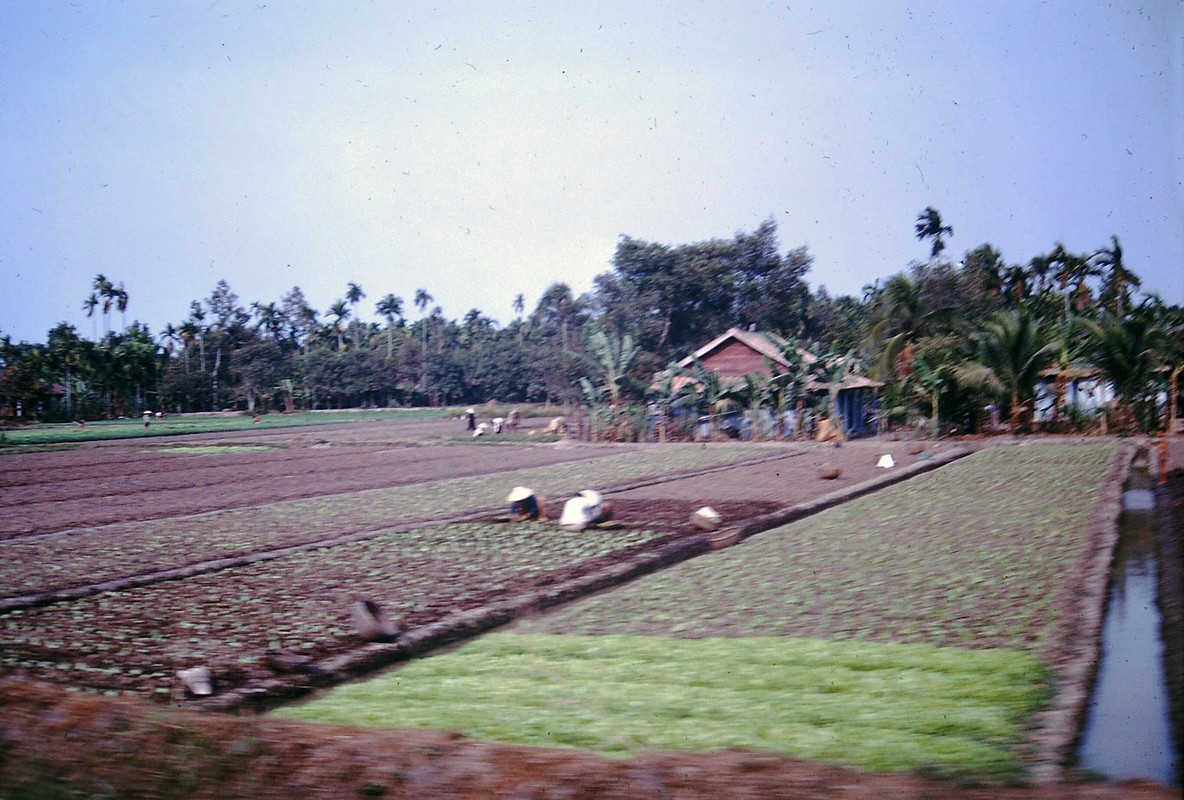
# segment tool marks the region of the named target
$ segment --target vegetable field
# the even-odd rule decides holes
[[[516,625],[513,632],[485,638],[451,654],[418,662],[364,685],[342,687],[322,699],[281,713],[295,719],[341,721],[346,708],[369,724],[391,725],[423,719],[503,741],[566,744],[626,755],[652,749],[755,748],[883,770],[922,770],[978,780],[1016,780],[1025,775],[1024,731],[1055,685],[1055,664],[1044,661],[1052,642],[1077,626],[1065,598],[1086,539],[1086,523],[1115,461],[1117,447],[1104,444],[992,449],[806,519]],[[552,698],[530,713],[520,713],[530,695]],[[467,691],[478,685],[485,699],[479,704]]]
[[[433,623],[448,615],[593,571],[694,533],[688,522],[692,509],[710,502],[732,522],[762,514],[816,492],[814,446],[683,445],[666,447],[447,442],[460,422],[411,420],[280,431],[260,430],[178,438],[150,448],[142,442],[112,442],[73,450],[0,455],[0,507],[4,508],[0,556],[0,669],[74,686],[168,697],[177,669],[205,663],[224,690],[272,676],[264,655],[269,649],[319,659],[364,645],[350,624],[349,607],[354,598],[372,599],[405,628]],[[573,535],[545,522],[518,526],[498,521],[509,487],[528,484],[560,505],[563,499],[589,486],[608,491],[618,509],[616,526]],[[848,483],[871,475],[875,454],[851,448]],[[704,472],[713,477],[711,489],[660,491],[677,477]],[[647,485],[664,497],[631,497],[625,487]],[[762,500],[750,496],[763,475],[775,481]]]
[[[840,448],[804,443],[641,446],[458,440],[455,420],[390,420],[291,430],[247,429],[154,442],[135,440],[0,456],[0,670],[67,686],[167,700],[178,697],[177,669],[209,666],[218,693],[301,679],[273,656],[316,669],[367,649],[349,617],[354,600],[371,599],[411,634],[450,618],[614,568],[692,537],[707,547],[688,518],[701,505],[713,505],[730,525],[893,476],[876,464],[887,453],[901,468],[933,457],[906,442],[852,442]],[[389,725],[443,726],[504,741],[584,747],[618,756],[654,749],[744,748],[852,764],[874,770],[919,770],[984,780],[1023,776],[1023,733],[1058,681],[1051,645],[1076,631],[1067,597],[1085,545],[1083,530],[1116,459],[1117,444],[991,446],[961,461],[536,617],[442,655],[433,656],[283,713],[301,717]],[[550,522],[511,524],[502,516],[509,487],[531,485],[557,510],[564,499],[587,487],[603,491],[617,511],[612,524],[574,534]],[[333,717],[336,697],[345,698],[346,719]]]

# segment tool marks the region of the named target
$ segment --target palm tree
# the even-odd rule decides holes
[[[108,316],[112,308],[115,296],[114,293],[114,285],[101,273],[96,276],[92,282],[92,287],[95,292],[95,296],[102,307],[104,322],[104,334],[109,332]]]
[[[199,335],[199,329],[195,321],[191,319],[183,322],[177,329],[183,348],[184,367],[185,375],[188,376],[190,372],[190,350],[193,342],[197,340]]]
[[[125,330],[127,326],[126,319],[126,311],[129,301],[129,296],[127,292],[124,288],[124,284],[120,282],[119,286],[112,290],[112,296],[115,302],[117,310],[121,313],[121,325]]]
[[[522,317],[525,307],[525,299],[523,293],[518,293],[515,297],[512,303],[512,309],[519,319]]]
[[[1005,269],[1004,276],[1004,289],[1009,307],[1018,308],[1031,292],[1031,285],[1027,271],[1022,265],[1014,264]]]
[[[872,321],[866,341],[867,350],[880,353],[875,374],[882,379],[888,379],[902,371],[911,371],[911,359],[916,341],[926,336],[934,326],[951,312],[946,308],[927,308],[920,281],[914,281],[901,272],[890,278],[883,287],[875,290],[870,311]]]
[[[1127,269],[1123,262],[1123,251],[1117,236],[1111,235],[1111,246],[1101,248],[1093,257],[1103,277],[1099,302],[1117,317],[1124,317],[1130,302],[1130,290],[1141,287],[1141,281],[1135,273]]]
[[[1113,386],[1116,397],[1115,415],[1120,426],[1128,426],[1133,423],[1146,430],[1153,429],[1155,397],[1159,387],[1156,377],[1164,344],[1164,331],[1151,314],[1145,311],[1124,319],[1105,311],[1099,321],[1085,320],[1081,322],[1089,334],[1089,352],[1091,362]]]
[[[931,435],[936,439],[940,434],[940,403],[941,395],[954,369],[953,365],[947,362],[932,366],[921,356],[913,356],[913,375],[919,387],[928,401],[930,406]]]
[[[387,341],[387,360],[391,359],[393,355],[393,337],[394,321],[396,317],[402,320],[402,298],[390,293],[381,299],[376,306],[377,313],[384,317],[387,323],[386,335]]]
[[[343,322],[351,315],[345,299],[339,299],[330,306],[328,313],[336,318],[332,328],[336,335],[337,341],[337,346],[339,351],[344,349],[344,340],[343,335],[344,329]]]
[[[165,352],[170,358],[173,353],[176,345],[180,340],[180,332],[178,328],[171,323],[167,323],[161,332],[159,337],[163,344]]]
[[[420,313],[421,317],[424,315],[425,311],[434,299],[425,289],[420,288],[415,291],[414,302]],[[427,331],[427,325],[423,326],[423,340],[426,347]]]
[[[1023,309],[996,313],[978,335],[979,346],[977,359],[964,362],[954,369],[954,375],[959,384],[969,388],[979,388],[1009,402],[1011,432],[1015,434],[1022,411],[1035,395],[1035,387],[1041,372],[1054,356],[1056,347],[1034,317]]]
[[[1084,256],[1068,252],[1062,243],[1057,242],[1053,251],[1048,255],[1047,260],[1051,268],[1055,270],[1053,276],[1059,282],[1064,302],[1064,318],[1068,319],[1072,313],[1071,302],[1073,297],[1084,298],[1088,293],[1084,285],[1087,278],[1100,274],[1099,268]]]
[[[199,348],[199,365],[202,372],[206,372],[205,335],[205,329],[202,324],[206,316],[204,309],[199,301],[193,300],[190,306],[190,319],[196,332],[196,337]]]
[[[96,292],[92,292],[84,301],[82,307],[87,313],[88,318],[92,318],[92,336],[97,339],[97,332],[95,329],[95,320],[93,320],[93,316],[95,309],[99,304],[99,299]]]
[[[353,308],[353,320],[354,334],[353,336],[355,348],[359,347],[359,328],[360,320],[357,311],[357,304],[366,296],[359,284],[351,282],[347,285],[346,299]]]
[[[952,236],[954,232],[951,226],[943,225],[941,215],[937,210],[930,206],[923,210],[917,217],[915,228],[916,237],[920,242],[930,237],[933,241],[931,248],[931,258],[936,258],[944,249],[946,245],[944,237]]]
[[[256,329],[265,332],[268,337],[273,340],[278,339],[283,323],[281,312],[274,302],[265,304],[257,302],[252,302],[252,309],[255,313],[257,318]]]

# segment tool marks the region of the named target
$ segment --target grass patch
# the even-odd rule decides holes
[[[277,450],[277,447],[266,445],[171,445],[163,447],[147,449],[143,452],[162,453],[171,453],[187,455],[216,455]]]
[[[260,415],[257,424],[249,414],[183,415],[169,415],[145,428],[141,419],[125,419],[87,422],[85,428],[73,423],[36,424],[0,431],[0,451],[18,447],[37,447],[95,441],[152,438],[186,434],[316,426],[320,425],[381,420],[440,419],[449,416],[445,409],[421,409],[389,409],[347,412],[341,411],[280,413]]]
[[[382,727],[418,727],[459,730],[472,737],[520,744],[586,748],[617,757],[653,750],[709,750],[749,748],[880,771],[917,771],[984,780],[1010,780],[1022,776],[1023,767],[1015,752],[1024,721],[1046,698],[1043,667],[1028,655],[1012,651],[970,651],[921,645],[879,644],[762,637],[739,640],[619,636],[588,637],[501,633],[489,635],[447,655],[413,661],[381,678],[336,689],[317,701],[276,711],[274,715],[298,720]]]

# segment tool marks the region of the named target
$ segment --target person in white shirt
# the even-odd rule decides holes
[[[581,531],[592,525],[612,519],[611,504],[605,501],[599,493],[592,490],[585,490],[566,502],[559,520],[560,527],[572,531]]]

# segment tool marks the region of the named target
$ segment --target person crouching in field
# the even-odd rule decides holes
[[[604,500],[598,492],[591,490],[585,490],[565,503],[559,522],[561,528],[572,531],[583,531],[589,526],[609,521],[612,517],[612,511],[611,504]]]
[[[517,522],[528,520],[546,520],[545,499],[541,496],[537,495],[528,487],[518,486],[511,491],[507,498],[510,505],[509,513],[511,521]]]

